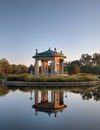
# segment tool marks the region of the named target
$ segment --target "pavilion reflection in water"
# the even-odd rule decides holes
[[[54,113],[55,116],[55,118],[58,112],[62,112],[66,106],[64,103],[64,96],[63,91],[54,91],[48,92],[47,90],[43,91],[39,92],[41,91],[35,90],[34,97],[35,95],[35,103],[32,107],[35,109],[36,113],[37,116],[38,112],[44,112],[49,114],[50,117],[50,114]]]

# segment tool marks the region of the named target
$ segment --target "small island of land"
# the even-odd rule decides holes
[[[97,76],[90,74],[79,74],[75,75],[77,74],[71,75],[64,75],[50,76],[46,77],[48,76],[37,76],[39,77],[29,74],[23,74],[19,75],[11,75],[7,77],[7,79],[2,81],[2,83],[6,85],[21,86],[45,86],[43,85],[48,86],[52,86],[50,87],[55,86],[87,86],[99,84],[99,78]]]

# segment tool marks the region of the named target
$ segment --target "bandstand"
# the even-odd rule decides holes
[[[48,114],[49,114],[49,117],[53,112],[56,118],[58,112],[61,112],[67,107],[64,103],[64,95],[63,91],[56,91],[58,90],[54,91],[51,92],[47,90],[39,91],[41,90],[35,90],[34,93],[34,103],[35,103],[32,107],[34,108],[36,113],[35,113],[37,116],[38,112],[44,112]]]
[[[57,52],[55,47],[54,51],[49,48],[48,50],[40,53],[39,54],[37,48],[36,50],[36,54],[32,57],[35,58],[35,74],[36,76],[41,75],[46,75],[46,76],[50,75],[63,74],[64,72],[64,58],[66,58],[62,52],[61,50],[61,52]],[[39,73],[39,60],[41,64],[41,70]],[[49,74],[48,70],[48,66],[50,66],[50,70],[51,70]]]

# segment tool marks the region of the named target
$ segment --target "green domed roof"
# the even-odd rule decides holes
[[[66,55],[65,57],[63,53],[62,52],[62,50],[60,53],[56,51],[56,47],[54,51],[49,48],[49,50],[39,53],[38,53],[36,49],[36,53],[34,57],[33,55],[33,58],[44,57],[61,57],[66,58]]]

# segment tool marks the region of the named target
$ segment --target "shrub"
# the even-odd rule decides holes
[[[75,64],[72,64],[68,66],[67,69],[68,73],[71,74],[78,74],[80,71],[80,67],[79,66]]]
[[[48,77],[42,76],[36,77],[32,75],[28,74],[23,74],[19,75],[12,75],[8,76],[7,80],[10,81],[20,81],[35,82],[73,82],[80,81],[78,82],[83,81],[94,81],[98,80],[97,76],[90,74],[80,74],[76,75],[62,76],[56,76]]]

